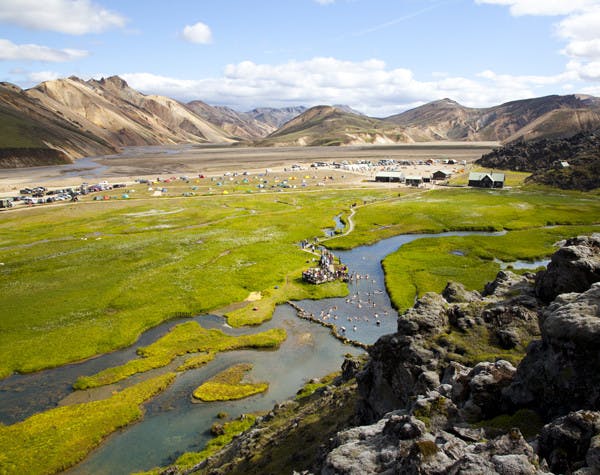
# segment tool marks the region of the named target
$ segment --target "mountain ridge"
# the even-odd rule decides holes
[[[257,144],[277,146],[288,145],[351,145],[361,143],[409,143],[431,141],[491,141],[508,143],[519,140],[532,140],[542,138],[563,138],[600,127],[600,99],[591,96],[573,95],[562,96],[552,95],[543,97],[513,101],[486,108],[469,108],[449,98],[437,100],[383,119],[370,118],[333,106],[317,106],[307,110]]]
[[[72,77],[47,81],[25,90],[9,83],[0,83],[0,120],[6,132],[0,135],[0,149],[11,149],[10,163],[18,164],[19,155],[27,155],[26,150],[59,150],[61,160],[116,153],[123,146],[176,144],[181,143],[242,143],[249,146],[303,146],[388,145],[432,141],[492,141],[508,143],[546,138],[559,139],[600,128],[600,98],[582,94],[556,95],[512,101],[487,108],[466,107],[447,97],[382,119],[369,117],[345,105],[296,106],[280,108],[260,107],[243,113],[224,106],[212,106],[200,100],[183,103],[165,96],[144,94],[132,88],[122,78],[115,76],[87,81]],[[35,152],[35,160],[24,162],[44,164],[41,153]]]

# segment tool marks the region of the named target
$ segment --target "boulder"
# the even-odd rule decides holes
[[[544,310],[541,319],[542,340],[534,342],[528,349],[528,353],[519,366],[512,385],[508,388],[506,393],[516,407],[532,407],[549,417],[557,417],[579,409],[600,410],[600,353],[597,346],[600,341],[600,283],[598,283],[582,294],[564,294],[557,298],[555,302]]]
[[[468,441],[443,430],[428,431],[426,425],[415,417],[406,414],[390,413],[375,424],[347,430],[338,434],[334,443],[335,447],[329,454],[321,471],[322,475],[385,473],[433,475],[444,474],[523,474],[540,475],[546,473],[539,466],[539,461],[533,449],[523,438],[518,430],[513,430],[506,434],[484,443]]]
[[[500,360],[494,363],[483,362],[476,365],[467,376],[469,396],[463,406],[463,411],[467,419],[472,420],[490,419],[501,413],[505,409],[503,389],[511,384],[516,371],[512,364],[504,360]]]
[[[600,469],[598,457],[599,456],[600,412],[578,411],[556,419],[542,428],[538,440],[538,454],[545,460],[552,471],[556,473],[570,473],[587,465],[592,470]]]
[[[504,270],[498,273],[494,281],[487,283],[484,288],[483,297],[487,297],[494,296],[504,298],[514,296],[528,295],[532,292],[531,283],[528,276],[520,275]]]
[[[406,311],[398,320],[398,333],[404,335],[419,335],[423,337],[436,334],[448,326],[447,307],[447,303],[439,294],[431,293],[427,293],[415,302],[414,307]]]
[[[476,291],[468,291],[462,283],[452,282],[448,282],[448,283],[442,293],[442,295],[448,303],[466,303],[481,300],[481,294]]]
[[[553,256],[545,271],[541,271],[536,278],[536,295],[547,304],[561,294],[573,292],[584,292],[594,283],[600,281],[600,234],[596,233],[591,236],[581,236],[567,240],[564,244]]]

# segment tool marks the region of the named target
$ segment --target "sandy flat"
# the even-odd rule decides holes
[[[136,179],[188,175],[196,178],[199,174],[214,176],[229,172],[261,173],[268,169],[277,172],[297,163],[305,167],[316,161],[353,163],[359,160],[370,160],[374,162],[383,159],[418,161],[432,159],[441,161],[449,159],[471,163],[498,144],[491,142],[480,143],[438,142],[387,146],[253,148],[230,146],[205,146],[189,145],[154,147],[130,147],[125,149],[122,154],[81,159],[69,165],[0,170],[0,194],[7,196],[14,195],[20,188],[41,185],[52,188],[79,185],[83,182],[94,183],[104,180],[114,183],[119,181],[132,182]],[[408,167],[401,170],[406,174],[415,174],[450,168],[437,166]],[[347,180],[365,179],[346,172]]]

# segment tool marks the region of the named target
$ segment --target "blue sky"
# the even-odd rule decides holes
[[[600,95],[600,0],[287,0],[93,0],[0,0],[0,79],[26,88],[46,80],[74,75],[86,79],[120,74],[133,87],[149,94],[164,94],[183,101],[198,99],[244,111],[257,106],[347,104],[372,116],[386,116],[429,101],[449,97],[469,106],[482,107],[517,99],[552,94],[584,93]]]

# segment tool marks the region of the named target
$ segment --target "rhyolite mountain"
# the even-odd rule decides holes
[[[384,119],[368,117],[344,105],[311,107],[259,108],[246,112],[239,112],[226,107],[209,105],[201,101],[194,101],[184,104],[164,96],[143,94],[132,88],[122,78],[114,77],[85,81],[75,77],[44,82],[33,88],[24,90],[7,83],[0,84],[0,167],[28,166],[64,163],[76,158],[114,153],[124,146],[188,143],[240,143],[259,146],[303,146],[413,143],[427,141],[497,141],[506,143],[543,138],[564,138],[600,127],[600,98],[581,95],[551,96],[517,101],[482,109],[465,107],[449,99],[438,100]]]
[[[303,106],[295,106],[291,107],[276,108],[264,107],[256,108],[247,112],[248,115],[262,123],[266,124],[272,127],[276,130],[289,121],[306,111],[308,109]]]
[[[187,107],[195,113],[209,122],[218,126],[232,136],[241,140],[250,140],[266,136],[276,130],[278,126],[272,125],[272,121],[264,121],[258,120],[250,113],[239,112],[228,107],[220,106],[211,106],[202,101],[197,100],[186,103]]]
[[[24,166],[46,165],[68,163],[76,157],[114,153],[116,149],[112,144],[82,128],[80,124],[63,116],[27,95],[25,91],[9,83],[0,83],[0,167],[4,168]]]
[[[345,107],[341,107],[321,105],[313,107],[286,123],[276,131],[264,139],[255,142],[255,145],[264,146],[330,146],[368,144],[389,144],[411,142],[411,138],[405,134],[402,128],[377,119],[351,112]]]
[[[515,101],[488,108],[470,108],[446,98],[382,119],[370,118],[343,107],[319,106],[311,108],[256,144],[263,145],[338,145],[408,143],[434,141],[479,141],[510,142],[517,140],[531,140],[539,138],[562,138],[600,127],[600,99],[590,96],[575,95],[561,96],[554,95],[545,97]]]
[[[458,140],[511,142],[518,139],[530,140],[538,138],[558,138],[567,137],[586,130],[592,130],[600,126],[600,104],[598,99],[590,96],[570,95],[562,96],[552,95],[544,97],[514,101],[488,108],[467,108],[449,99],[435,101],[405,112],[384,119],[385,122],[395,124],[404,128],[406,133],[416,141],[431,140]]]
[[[82,157],[114,153],[124,146],[187,143],[231,143],[235,141],[228,133],[199,116],[182,104],[167,97],[155,95],[145,95],[128,86],[121,78],[114,76],[106,79],[85,81],[75,77],[44,82],[33,88],[24,90],[5,82],[0,89],[0,116],[4,129],[0,136],[0,166],[26,166],[55,164],[59,159],[63,162]]]

